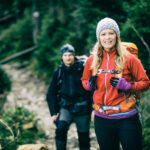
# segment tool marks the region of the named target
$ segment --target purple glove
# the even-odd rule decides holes
[[[89,91],[90,91],[94,88],[92,86],[91,88],[89,81],[88,81],[86,85],[86,89]]]
[[[110,84],[114,87],[118,89],[118,90],[127,91],[131,89],[131,83],[127,82],[125,78],[120,78],[112,77],[110,81]]]
[[[87,90],[91,91],[95,86],[96,84],[96,80],[97,76],[91,76],[89,79],[88,83],[86,85]]]

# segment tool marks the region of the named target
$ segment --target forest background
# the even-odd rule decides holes
[[[41,79],[48,84],[54,71],[60,63],[60,49],[63,44],[68,43],[72,44],[75,47],[76,55],[80,55],[85,54],[89,57],[90,52],[96,41],[96,27],[99,20],[105,17],[109,17],[115,19],[119,25],[121,33],[121,40],[125,42],[132,42],[136,44],[139,50],[139,57],[149,77],[150,77],[150,50],[149,46],[150,40],[150,0],[80,0],[7,0],[1,0],[0,3],[0,60],[1,60],[23,50],[34,47],[35,50],[16,59],[18,62],[22,63],[26,62],[30,69]],[[150,93],[149,92],[142,96],[145,98],[142,106],[144,113],[144,125],[145,149],[150,147],[150,124],[150,112],[148,108],[150,105],[148,101],[150,97]]]
[[[148,75],[150,76],[150,50],[149,46],[150,40],[149,35],[150,37],[150,0],[104,0],[106,1],[98,0],[37,0],[8,0],[10,1],[1,0],[0,7],[0,60],[12,55],[23,50],[31,47],[37,45],[38,47],[35,51],[20,58],[21,61],[28,60],[29,64],[33,70],[38,76],[48,82],[53,72],[60,63],[60,48],[63,44],[68,43],[72,44],[75,48],[76,52],[76,55],[87,54],[89,57],[89,53],[96,41],[96,27],[99,20],[105,17],[110,17],[114,19],[118,22],[121,32],[121,40],[125,42],[132,42],[136,44],[139,49],[139,57],[146,70]]]

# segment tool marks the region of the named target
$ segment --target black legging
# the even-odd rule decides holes
[[[95,116],[94,122],[95,130],[98,142],[101,150],[119,150],[119,143],[120,141],[123,149],[124,150],[142,150],[142,129],[141,122],[140,122],[138,114],[135,115],[129,118],[123,119],[114,120],[112,119],[106,119]]]

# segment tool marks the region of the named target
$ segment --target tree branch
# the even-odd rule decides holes
[[[20,10],[16,10],[16,11],[11,14],[9,14],[12,12],[8,12],[10,13],[6,15],[4,17],[0,18],[0,22],[1,22],[5,21],[13,17],[20,12],[18,11]]]
[[[0,18],[0,22],[2,22],[14,16],[12,14],[8,14],[10,15],[5,16],[2,18]]]
[[[4,64],[9,62],[10,61],[15,59],[23,55],[35,50],[39,47],[36,46],[32,46],[34,47],[31,47],[27,49],[23,50],[20,52],[15,53],[15,54],[5,58],[6,59],[0,60],[0,64]]]
[[[150,49],[148,45],[145,41],[144,39],[139,33],[136,29],[134,25],[131,25],[131,26],[133,30],[133,32],[134,30],[136,34],[140,39],[143,44],[146,48],[149,54],[150,57]]]

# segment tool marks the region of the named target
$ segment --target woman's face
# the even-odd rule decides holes
[[[68,66],[72,65],[74,62],[74,55],[70,52],[65,52],[62,57],[62,59],[65,65]]]
[[[115,34],[114,30],[110,29],[105,29],[101,31],[99,39],[100,39],[101,44],[104,49],[104,50],[108,51],[114,48],[116,43],[116,32]]]

